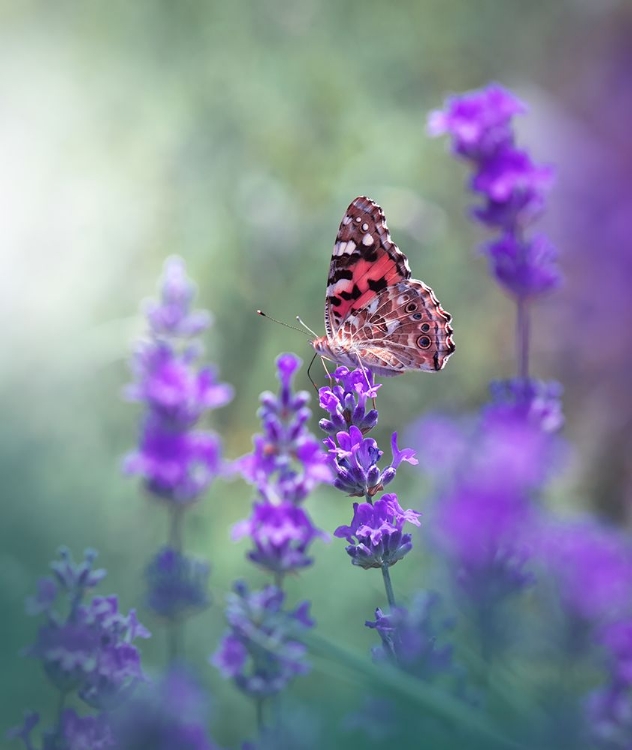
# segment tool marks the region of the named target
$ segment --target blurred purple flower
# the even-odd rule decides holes
[[[48,677],[61,692],[77,691],[80,698],[90,705],[99,708],[111,707],[127,696],[144,677],[141,669],[139,652],[133,641],[137,638],[147,638],[150,634],[138,621],[133,610],[126,616],[118,612],[117,596],[95,597],[87,604],[82,603],[86,591],[96,585],[106,575],[104,570],[91,570],[97,552],[87,550],[84,562],[75,564],[67,550],[61,550],[60,559],[51,565],[59,585],[56,594],[64,590],[69,603],[67,614],[53,608],[58,602],[57,596],[51,597],[49,583],[40,584],[39,591],[48,590],[44,603],[41,597],[27,600],[27,612],[33,614],[46,613],[47,622],[39,628],[35,643],[26,649],[25,653],[40,660]]]
[[[516,298],[530,298],[554,289],[560,285],[561,278],[557,263],[557,250],[544,235],[536,235],[527,240],[519,240],[509,234],[504,234],[501,238],[485,245],[483,251],[489,257],[491,271],[499,283]]]
[[[206,728],[209,699],[196,680],[181,667],[170,669],[165,676],[149,684],[133,698],[117,718],[114,729],[121,748],[129,750],[216,750],[217,746],[208,736]]]
[[[535,164],[526,151],[516,148],[511,123],[512,116],[526,112],[525,106],[509,92],[494,83],[484,89],[448,98],[443,111],[431,113],[428,128],[430,135],[451,134],[455,154],[470,160],[475,170],[471,182],[471,189],[484,197],[486,202],[473,210],[473,216],[482,224],[501,230],[501,238],[483,246],[483,252],[488,256],[492,273],[503,288],[518,300],[534,297],[557,287],[561,282],[561,273],[557,265],[557,253],[548,239],[542,236],[523,237],[524,228],[541,213],[545,205],[545,197],[553,181],[554,173],[550,166]]]
[[[230,386],[217,382],[216,368],[208,367],[198,369],[190,351],[179,356],[170,343],[162,341],[140,342],[131,364],[135,377],[135,382],[126,388],[125,393],[129,400],[146,403],[149,408],[171,423],[185,428],[194,425],[206,410],[215,409],[225,405],[232,399],[233,392]]]
[[[229,627],[218,649],[211,659],[211,663],[218,668],[224,677],[232,679],[238,688],[247,695],[256,698],[264,698],[282,691],[294,677],[308,672],[310,668],[305,658],[307,649],[300,639],[302,633],[313,627],[314,623],[308,612],[309,605],[306,601],[290,612],[283,610],[285,594],[275,586],[268,586],[259,591],[249,591],[245,582],[236,582],[233,593],[227,596],[226,616]]]
[[[187,556],[170,547],[164,547],[154,556],[144,572],[147,584],[147,605],[150,610],[159,616],[172,621],[181,620],[207,607],[210,602],[208,591],[209,566],[207,562]]]
[[[351,544],[345,549],[352,559],[352,563],[365,569],[390,567],[403,558],[412,548],[412,535],[403,533],[403,527],[406,522],[419,526],[419,513],[413,510],[402,510],[395,494],[385,494],[373,503],[353,503],[354,515],[350,526],[340,526],[335,530],[334,536],[345,539]]]
[[[540,381],[533,379],[517,379],[491,381],[490,386],[490,392],[492,399],[492,403],[486,407],[485,412],[490,414],[516,418],[525,420],[537,426],[544,432],[553,433],[559,430],[564,424],[564,417],[561,402],[562,386],[555,381]]]
[[[154,414],[150,412],[144,422],[138,451],[128,454],[124,461],[123,468],[128,475],[138,474],[143,477],[147,491],[156,497],[182,507],[186,507],[197,501],[220,472],[221,463],[219,438],[213,433],[205,431],[185,431],[175,430]]]
[[[210,314],[206,311],[191,311],[191,304],[195,296],[196,288],[187,275],[184,261],[175,255],[165,262],[165,268],[160,291],[160,301],[151,300],[144,303],[144,311],[153,332],[158,336],[190,337],[198,335],[210,326],[212,321]]]
[[[438,646],[438,642],[453,628],[453,621],[443,618],[439,615],[440,603],[439,595],[434,592],[421,591],[416,594],[408,608],[398,607],[388,614],[384,614],[381,609],[376,608],[376,622],[366,621],[366,626],[377,630],[383,645],[373,648],[373,656],[376,661],[393,660],[404,670],[425,681],[432,681],[437,675],[454,670],[451,645]]]
[[[196,289],[186,276],[184,262],[176,257],[166,261],[164,276],[161,283],[161,301],[145,305],[150,331],[150,339],[140,342],[131,362],[134,381],[124,391],[129,400],[142,402],[147,409],[141,423],[140,447],[125,458],[123,466],[126,473],[141,475],[147,490],[155,496],[184,507],[199,499],[220,471],[221,442],[214,433],[193,429],[207,411],[223,406],[232,399],[233,392],[230,386],[218,382],[215,368],[198,366],[201,348],[197,342],[192,343],[189,338],[198,334],[210,325],[210,315],[189,310]]]
[[[481,158],[495,149],[513,143],[513,133],[510,120],[517,114],[521,114],[527,111],[526,106],[510,92],[497,84],[491,84],[485,89],[452,96],[446,100],[444,109],[431,112],[428,121],[428,131],[431,136],[447,134],[452,135],[454,152],[469,159]]]
[[[590,521],[569,522],[565,523],[546,520],[537,530],[537,551],[540,559],[547,572],[557,584],[560,596],[570,616],[592,623],[606,623],[632,613],[632,544],[615,530]]]
[[[248,535],[252,539],[255,548],[248,553],[248,558],[254,563],[275,574],[292,572],[311,565],[313,560],[307,554],[307,550],[313,540],[319,537],[326,540],[327,535],[315,527],[302,507],[297,506],[290,502],[286,501],[279,504],[267,502],[254,503],[251,517],[238,523],[233,527],[232,538],[236,540]]]
[[[119,746],[113,734],[109,719],[106,715],[89,716],[79,716],[73,709],[65,709],[61,717],[59,734],[62,741],[63,750],[117,750]]]

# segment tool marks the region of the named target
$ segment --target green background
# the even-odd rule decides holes
[[[606,149],[614,146],[591,122],[600,91],[599,62],[609,55],[609,39],[630,20],[630,6],[623,2],[460,0],[349,1],[269,0],[262,2],[28,2],[0,4],[1,292],[0,457],[2,477],[0,729],[19,721],[24,706],[51,712],[54,697],[37,664],[17,655],[34,637],[36,623],[23,614],[23,600],[63,542],[78,556],[88,546],[96,547],[109,574],[101,591],[119,593],[124,610],[140,603],[144,563],[166,536],[167,514],[119,473],[121,456],[135,445],[139,409],[121,400],[131,342],[144,331],[138,303],[153,294],[166,256],[180,254],[199,287],[198,306],[212,310],[216,323],[205,338],[208,356],[237,391],[233,404],[210,415],[231,459],[249,451],[260,391],[275,388],[274,357],[291,350],[309,362],[311,348],[301,335],[256,317],[256,307],[291,324],[297,314],[321,334],[324,291],[332,243],[345,208],[356,195],[367,194],[383,206],[394,239],[408,255],[414,275],[431,285],[454,320],[456,353],[440,375],[410,374],[386,383],[380,393],[378,439],[387,452],[390,433],[428,410],[472,410],[486,400],[488,380],[514,373],[513,305],[491,281],[475,249],[486,236],[467,219],[466,168],[446,154],[446,144],[425,134],[425,118],[449,94],[499,81],[530,103],[530,114],[518,123],[519,141],[540,161],[557,162],[561,171],[544,226],[558,245],[569,281],[560,292],[539,304],[534,314],[533,373],[562,380],[566,388],[567,436],[574,450],[549,500],[564,513],[600,505],[623,521],[627,464],[621,459],[615,482],[602,457],[610,417],[584,396],[607,385],[607,372],[584,377],[581,361],[569,369],[565,352],[576,321],[567,314],[571,301],[591,293],[572,278],[573,252],[562,207],[571,190],[565,132],[583,132]],[[210,560],[214,606],[189,624],[186,648],[213,694],[218,711],[213,730],[218,742],[235,745],[255,730],[252,707],[205,662],[224,627],[220,603],[237,576],[261,585],[266,577],[244,561],[246,544],[229,541],[230,527],[249,512],[252,492],[241,482],[218,481],[186,520],[186,549]],[[364,652],[376,639],[362,624],[385,599],[378,573],[351,568],[341,540],[314,544],[315,566],[287,584],[291,601],[309,597],[322,634]],[[355,704],[353,680],[318,669],[294,688],[297,697],[346,706]],[[317,525],[330,531],[350,518],[350,500],[331,488],[316,493],[307,504]],[[405,464],[393,486],[403,506],[423,509],[427,499],[422,473]],[[427,558],[421,546],[392,572],[396,591],[407,592],[424,583]],[[142,648],[149,669],[164,664],[165,640],[159,625],[141,610],[141,618],[155,634]],[[298,385],[310,388],[303,369]]]

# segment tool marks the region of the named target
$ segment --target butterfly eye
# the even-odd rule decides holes
[[[422,317],[422,313],[418,312],[416,313],[415,313],[410,317],[414,320],[420,320]],[[422,330],[428,330],[428,328],[424,329],[422,325]]]
[[[425,323],[420,326],[420,330],[425,333],[429,331],[430,329],[430,325],[427,323]]]
[[[417,304],[416,302],[412,302],[407,305],[405,309],[407,313],[412,313],[416,311],[417,309]]]
[[[420,336],[417,340],[417,344],[420,348],[425,349],[429,348],[431,341],[429,337],[427,336]]]

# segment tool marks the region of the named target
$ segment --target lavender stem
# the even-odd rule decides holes
[[[516,334],[517,338],[517,369],[519,378],[525,380],[529,378],[529,337],[530,325],[528,304],[524,297],[518,297],[517,302]]]
[[[392,609],[396,607],[396,604],[388,565],[382,565],[382,571],[386,593],[388,602],[391,608]]]

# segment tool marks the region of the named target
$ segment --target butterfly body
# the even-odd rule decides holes
[[[350,204],[340,225],[331,260],[325,306],[325,323],[326,335],[311,342],[317,354],[338,364],[354,367],[363,366],[380,375],[393,376],[409,370],[436,371],[442,369],[455,348],[452,338],[451,317],[441,306],[431,289],[422,282],[412,278],[407,258],[391,240],[382,209],[369,198],[360,196]]]

